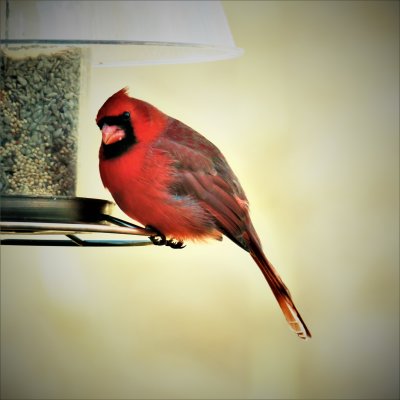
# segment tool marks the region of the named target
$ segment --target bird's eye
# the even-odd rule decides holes
[[[130,117],[130,112],[127,112],[127,111],[123,113],[122,116],[124,119],[129,119]]]

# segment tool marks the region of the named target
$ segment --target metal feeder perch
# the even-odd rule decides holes
[[[74,197],[67,198],[63,197],[15,196],[2,196],[1,201],[1,215],[0,228],[2,234],[25,235],[64,235],[69,240],[58,240],[46,238],[39,239],[33,238],[5,238],[0,241],[1,245],[46,246],[77,246],[81,247],[142,246],[154,244],[149,239],[127,240],[120,239],[116,240],[84,240],[75,235],[94,233],[101,234],[130,235],[150,237],[157,234],[150,230],[109,215],[114,205],[108,201],[97,199]]]

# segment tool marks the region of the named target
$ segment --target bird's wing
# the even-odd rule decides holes
[[[173,175],[173,180],[170,186],[171,195],[180,197],[186,196],[199,202],[204,209],[208,211],[215,221],[221,232],[240,246],[248,251],[248,244],[243,238],[243,234],[247,229],[250,220],[248,210],[248,202],[243,190],[237,178],[229,166],[224,157],[217,147],[201,135],[181,122],[174,120],[155,144],[154,147],[164,152],[171,160]]]
[[[276,270],[267,259],[263,251],[257,234],[251,222],[248,209],[248,202],[237,178],[216,146],[199,134],[180,122],[176,121],[170,124],[169,128],[160,138],[156,146],[170,157],[175,176],[170,187],[171,194],[175,196],[185,196],[200,203],[203,208],[207,210],[214,219],[221,232],[241,247],[250,253],[260,268],[271,288],[288,322],[294,331],[302,338],[311,337],[311,334],[303,321],[294,304],[290,294]]]

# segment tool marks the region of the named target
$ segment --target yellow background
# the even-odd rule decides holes
[[[96,112],[108,96],[128,85],[132,96],[146,100],[204,134],[222,150],[238,176],[250,200],[253,220],[269,257],[281,273],[314,337],[309,342],[300,341],[289,329],[272,294],[251,257],[228,240],[206,244],[190,244],[182,251],[154,247],[107,249],[24,248],[1,247],[1,388],[3,399],[142,399],[327,398],[399,398],[399,353],[398,188],[398,88],[398,2],[274,2],[228,1],[223,4],[237,45],[245,50],[244,56],[234,60],[202,64],[91,70],[88,112],[83,121],[80,139],[78,196],[111,198],[99,181],[97,154],[101,138],[94,122]]]

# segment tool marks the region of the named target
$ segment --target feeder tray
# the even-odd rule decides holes
[[[128,246],[143,246],[152,244],[148,237],[154,235],[152,231],[110,215],[115,203],[104,200],[91,198],[73,197],[16,196],[15,196],[7,195],[1,197],[1,212],[0,229],[2,234],[47,235],[65,235],[69,240],[37,239],[1,239],[1,245],[43,246],[72,246],[95,247]],[[88,233],[146,236],[148,239],[134,240],[83,240],[75,235]]]

